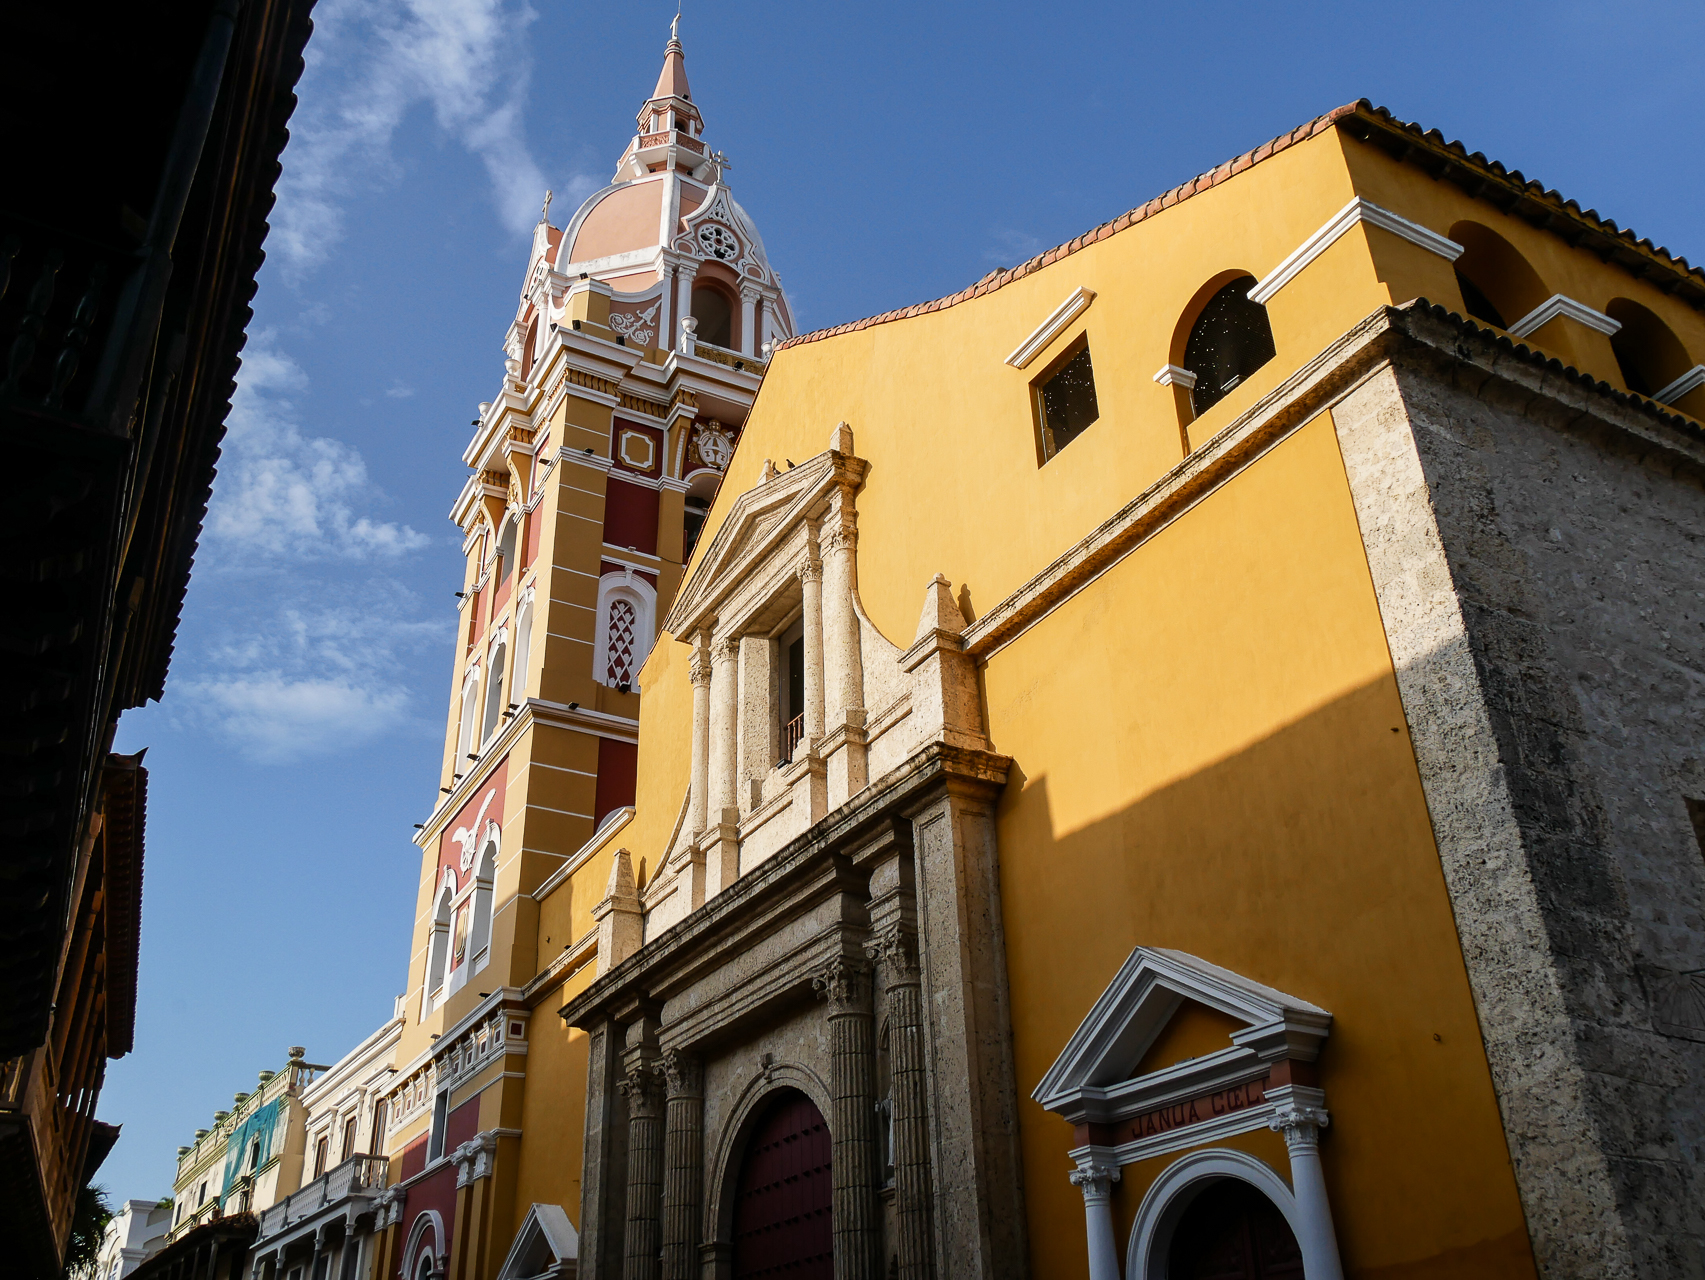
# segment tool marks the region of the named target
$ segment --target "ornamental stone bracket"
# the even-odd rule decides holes
[[[495,1128],[477,1134],[471,1139],[454,1149],[450,1157],[455,1164],[457,1172],[456,1187],[464,1187],[481,1178],[491,1174],[499,1140],[504,1137],[521,1137],[521,1130]]]

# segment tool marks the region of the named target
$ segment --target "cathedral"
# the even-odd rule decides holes
[[[437,807],[424,819],[413,944],[388,1073],[347,1103],[390,1164],[381,1186],[312,1201],[291,1237],[257,1241],[256,1280],[641,1280],[1292,1277],[1320,1280],[1697,1276],[1705,1253],[1705,643],[1698,583],[1705,579],[1705,273],[1522,175],[1362,101],[1321,116],[1034,259],[942,299],[801,336],[756,225],[734,197],[675,37],[609,185],[533,237],[496,398],[479,407],[453,509],[467,558]]]

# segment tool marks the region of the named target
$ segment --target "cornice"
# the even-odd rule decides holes
[[[1705,469],[1705,428],[1652,400],[1628,394],[1421,298],[1397,307],[1382,307],[1369,315],[1039,573],[968,626],[963,633],[965,650],[984,663],[1322,410],[1329,409],[1373,369],[1403,348],[1426,351],[1521,385],[1534,394],[1560,399],[1568,388],[1605,406],[1607,425],[1638,441],[1641,450],[1654,449],[1692,467]]]

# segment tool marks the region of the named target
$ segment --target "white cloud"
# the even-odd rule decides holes
[[[983,254],[984,260],[1006,266],[1015,266],[1035,256],[1045,247],[1040,239],[1033,235],[1014,228],[993,229],[988,235],[992,245]]]
[[[398,170],[390,151],[392,138],[411,106],[429,104],[439,127],[482,161],[492,186],[492,197],[503,226],[518,235],[533,226],[547,182],[526,146],[522,116],[531,64],[520,36],[537,15],[523,0],[329,0],[315,10],[316,33],[307,50],[308,66],[284,164],[270,246],[281,254],[288,274],[297,275],[323,262],[343,233],[342,203],[361,181],[393,178]],[[590,191],[598,184],[576,177],[568,187]]]
[[[385,395],[390,398],[401,399],[412,398],[415,394],[415,389],[404,384],[399,380],[394,380],[392,386],[386,390]]]
[[[360,606],[336,608],[281,607],[270,618],[242,617],[239,639],[215,646],[202,656],[197,674],[174,684],[172,694],[179,716],[229,742],[250,759],[269,764],[289,763],[307,756],[347,751],[414,723],[407,656],[413,651],[441,644],[451,635],[449,621],[408,621],[401,616],[409,607],[396,588],[381,586],[362,594],[369,596]]]
[[[228,559],[295,557],[392,558],[428,545],[429,538],[404,524],[376,520],[357,511],[357,505],[378,497],[359,452],[335,439],[305,436],[295,422],[292,402],[282,393],[303,390],[308,380],[298,365],[276,345],[270,330],[253,335],[243,357],[238,387],[228,419],[224,453],[206,529],[214,550]]]

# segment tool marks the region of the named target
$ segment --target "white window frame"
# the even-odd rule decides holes
[[[457,883],[454,871],[445,867],[439,890],[435,895],[426,969],[423,982],[422,1019],[444,999],[448,979],[449,941]]]
[[[535,618],[535,587],[529,586],[518,599],[516,608],[514,653],[510,678],[511,693],[508,702],[518,703],[524,700],[528,684],[527,664],[530,660],[531,634]]]
[[[509,644],[509,631],[507,625],[500,627],[489,643],[485,661],[486,672],[483,695],[480,701],[480,719],[477,731],[478,750],[483,752],[486,746],[502,729],[504,722],[502,713],[505,708],[504,690]]]
[[[468,669],[463,681],[461,705],[461,716],[458,732],[456,758],[452,774],[466,773],[467,757],[474,752],[474,738],[480,713],[479,691],[481,675],[481,664],[476,660]]]
[[[607,687],[616,687],[608,677],[608,654],[611,610],[615,600],[626,600],[636,609],[634,674],[636,681],[638,673],[656,640],[656,591],[632,566],[618,571],[604,574],[599,580],[593,654],[595,681]]]

